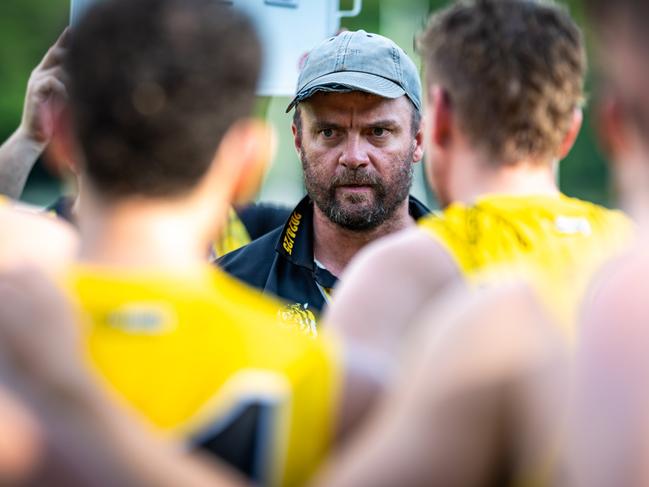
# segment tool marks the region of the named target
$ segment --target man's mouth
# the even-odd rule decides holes
[[[352,184],[348,185],[340,185],[335,188],[347,192],[358,193],[363,192],[370,191],[374,188],[370,185],[364,185]]]

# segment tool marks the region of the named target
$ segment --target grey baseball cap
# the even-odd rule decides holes
[[[418,71],[415,65],[405,52],[391,40],[383,36],[360,30],[343,32],[322,42],[309,53],[298,78],[296,95],[286,109],[287,113],[296,105],[319,91],[340,92],[361,91],[387,98],[396,98],[405,95],[410,99],[417,109],[421,112],[421,85]]]

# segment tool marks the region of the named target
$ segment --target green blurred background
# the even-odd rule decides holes
[[[26,84],[31,71],[51,44],[67,24],[69,15],[69,0],[0,0],[0,140],[5,140],[19,124]],[[362,28],[385,35],[393,39],[418,61],[413,51],[413,38],[423,27],[428,13],[448,2],[439,0],[364,0],[361,14],[357,18],[343,18],[342,26],[351,30]],[[590,115],[590,109],[587,105],[584,127],[572,152],[560,165],[560,182],[562,190],[568,194],[607,205],[612,205],[605,162],[598,150]],[[303,193],[300,165],[293,149],[290,131],[290,116],[284,113],[289,98],[271,98],[261,103],[266,116],[276,129],[279,141],[277,155],[259,196],[260,200],[294,204]],[[61,186],[39,162],[32,173],[23,196],[24,201],[44,205],[52,201],[61,192]],[[420,168],[415,182],[414,193],[434,205],[432,196],[425,186]],[[583,14],[578,1],[565,1],[576,20],[583,26]],[[341,8],[350,8],[352,0],[341,0]],[[587,91],[591,91],[592,79],[588,78]]]

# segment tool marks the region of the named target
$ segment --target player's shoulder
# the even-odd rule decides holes
[[[454,273],[458,270],[450,252],[441,241],[433,238],[418,227],[412,227],[389,235],[369,244],[359,252],[350,265],[350,269],[356,272],[361,272],[381,278],[383,276],[407,274],[411,275],[426,276],[433,272],[441,273],[445,270]]]
[[[182,274],[177,272],[114,269],[82,263],[70,266],[64,278],[64,285],[92,325],[100,325],[111,317],[128,316],[123,322],[141,321],[142,316],[156,316],[156,323],[176,323],[177,332],[194,341],[198,336],[202,340],[220,340],[226,337],[235,341],[246,356],[255,358],[254,362],[261,366],[275,366],[281,369],[287,364],[298,362],[307,363],[309,353],[326,355],[335,353],[335,349],[326,349],[337,345],[333,337],[326,339],[326,343],[313,340],[282,321],[278,311],[284,307],[282,303],[231,277],[221,270],[208,265],[200,272]]]
[[[575,210],[584,213],[588,213],[596,217],[611,219],[618,219],[627,221],[629,220],[628,216],[620,210],[612,208],[609,208],[598,203],[582,199],[561,194],[560,201],[563,205],[575,208]]]
[[[257,291],[231,277],[221,270],[207,264],[201,268],[184,271],[165,269],[140,268],[130,269],[80,262],[69,265],[66,275],[67,280],[79,290],[94,294],[109,303],[120,300],[136,300],[152,298],[162,300],[178,306],[187,301],[197,306],[214,306],[249,313],[254,312],[265,313],[270,316],[272,310],[276,309],[277,304]],[[110,293],[98,293],[102,289],[111,289]]]
[[[626,247],[636,232],[636,227],[630,218],[621,210],[608,208],[599,204],[563,195],[562,198],[563,203],[569,208],[565,211],[557,211],[558,216],[556,221],[557,225],[562,224],[571,224],[571,221],[577,221],[581,219],[586,223],[579,228],[587,230],[586,234],[594,237],[599,241],[606,242],[616,248]],[[564,219],[564,215],[574,218]]]
[[[649,285],[649,255],[646,250],[648,242],[646,238],[640,238],[633,247],[611,259],[603,265],[591,283],[588,296],[584,303],[586,307],[602,308],[615,315],[619,316],[636,311],[638,307],[645,308],[641,315],[645,316],[649,311],[649,302],[644,298],[645,286]]]
[[[440,241],[447,245],[451,242],[458,241],[464,241],[468,232],[472,229],[475,229],[488,213],[483,205],[467,205],[461,202],[455,202],[448,206],[442,210],[435,211],[417,221],[417,225],[423,232],[423,233]]]
[[[649,313],[649,302],[646,298],[646,288],[649,284],[649,254],[646,250],[648,242],[646,237],[639,239],[633,248],[606,263],[592,281],[586,297],[583,301],[580,314],[580,347],[587,355],[602,354],[610,361],[627,361],[629,357],[636,353],[640,356],[646,355],[638,346],[642,347],[649,337],[649,330],[646,326],[646,318]]]
[[[0,207],[0,227],[3,231],[3,235],[0,239],[0,265],[9,265],[24,262],[32,264],[52,272],[58,272],[71,261],[78,248],[78,236],[73,227],[54,218],[41,214],[39,210],[28,206],[12,204],[9,200],[4,200]]]

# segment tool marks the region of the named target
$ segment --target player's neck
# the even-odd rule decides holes
[[[97,264],[117,267],[166,269],[187,272],[204,268],[213,231],[207,230],[199,211],[194,211],[190,205],[135,199],[109,205],[101,205],[84,196],[84,204],[79,214],[81,235],[81,260]]]
[[[546,195],[555,196],[559,194],[555,173],[556,164],[544,163],[533,161],[521,161],[514,164],[497,166],[489,163],[476,163],[464,164],[461,171],[457,171],[454,188],[454,200],[469,204],[486,195],[495,194],[518,195],[522,196],[529,195]]]
[[[384,236],[414,225],[414,219],[409,215],[408,206],[408,199],[406,199],[391,218],[376,228],[366,231],[353,231],[343,228],[332,222],[315,205],[314,212],[314,256],[321,263],[334,275],[340,276],[355,254],[369,243]]]

